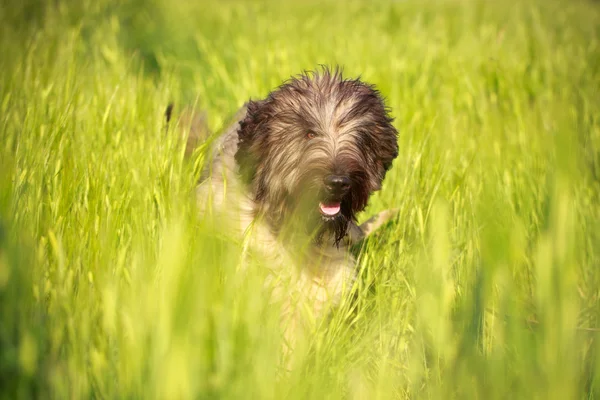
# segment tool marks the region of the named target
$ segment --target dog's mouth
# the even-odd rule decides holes
[[[322,216],[323,216],[329,219],[335,217],[340,213],[341,209],[341,203],[339,202],[320,202],[319,205],[319,210]]]
[[[336,199],[328,199],[319,201],[318,207],[320,218],[320,228],[315,239],[316,243],[320,243],[326,235],[332,235],[335,244],[337,245],[346,234],[349,218],[346,217],[345,210],[345,199],[340,200]]]

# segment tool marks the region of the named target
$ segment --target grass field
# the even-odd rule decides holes
[[[0,385],[1,398],[152,398],[383,399],[392,398],[471,399],[600,399],[600,4],[592,1],[493,1],[489,0],[282,2],[152,0],[45,2],[8,0],[0,4]],[[196,218],[190,195],[199,169],[183,161],[183,145],[164,129],[163,113],[167,104],[198,104],[208,112],[210,127],[216,131],[247,98],[261,98],[290,75],[323,64],[343,64],[346,74],[377,84],[393,109],[401,153],[364,216],[392,206],[400,209],[398,218],[366,243],[360,256],[356,302],[335,313],[298,352],[298,360],[291,374],[278,371],[279,341],[277,319],[260,289],[263,272],[258,267],[243,277],[236,273],[243,247],[216,224]]]

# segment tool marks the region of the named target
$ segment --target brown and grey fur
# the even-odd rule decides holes
[[[250,101],[240,110],[233,125],[215,140],[205,180],[197,188],[198,205],[203,213],[209,208],[226,215],[234,224],[237,234],[246,235],[248,248],[268,260],[274,299],[282,303],[286,324],[286,338],[291,341],[303,320],[299,310],[307,310],[317,317],[324,316],[331,307],[339,304],[345,291],[351,287],[355,278],[355,260],[348,250],[349,246],[361,240],[393,215],[390,211],[383,212],[358,227],[355,216],[365,208],[371,194],[378,190],[398,151],[396,130],[382,98],[375,88],[357,79],[344,79],[339,71],[325,68],[318,72],[302,74],[289,80],[262,100]],[[319,213],[318,204],[328,196],[322,181],[332,174],[349,177],[350,189],[339,201],[340,213],[333,218],[327,218]]]

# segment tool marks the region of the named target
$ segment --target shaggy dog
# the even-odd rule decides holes
[[[202,212],[212,209],[233,222],[238,234],[246,235],[248,248],[265,260],[270,270],[269,285],[273,291],[273,299],[283,306],[285,334],[289,347],[305,321],[324,316],[331,307],[339,304],[345,291],[351,287],[356,275],[354,258],[348,250],[349,246],[359,241],[390,217],[391,212],[384,212],[358,227],[355,216],[365,208],[372,193],[380,189],[383,180],[398,152],[397,133],[381,95],[373,86],[356,79],[344,79],[340,71],[324,68],[320,71],[294,77],[272,92],[264,100],[250,101],[239,111],[233,125],[217,138],[213,144],[204,179],[197,188],[198,203]],[[188,146],[195,144],[201,134],[192,124]],[[302,313],[312,314],[312,318],[303,318]],[[193,117],[183,118],[187,124]]]

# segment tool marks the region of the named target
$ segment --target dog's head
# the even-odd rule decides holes
[[[261,212],[276,229],[293,216],[307,222],[311,229],[317,228],[320,236],[326,231],[331,231],[338,243],[346,233],[348,222],[355,219],[356,214],[365,208],[371,193],[379,189],[387,171],[398,153],[397,132],[382,98],[374,87],[359,80],[344,79],[339,70],[331,71],[325,68],[321,72],[307,73],[293,78],[271,93],[265,100],[248,102],[246,117],[240,122],[238,150],[235,157],[244,180],[248,185]]]

